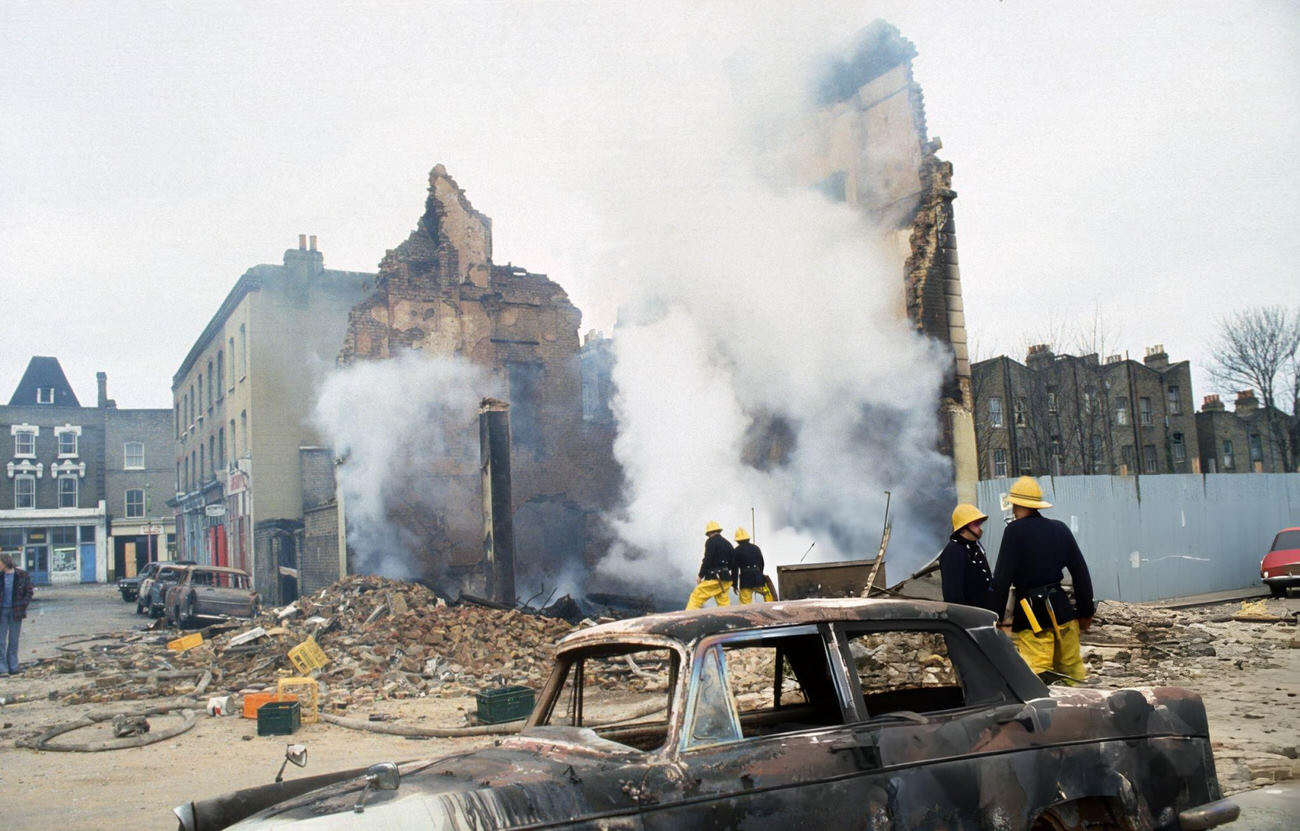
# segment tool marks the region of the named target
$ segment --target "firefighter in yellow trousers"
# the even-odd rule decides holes
[[[698,581],[689,598],[685,609],[701,609],[709,599],[713,599],[718,606],[730,606],[730,594],[735,566],[733,546],[721,534],[722,528],[717,522],[711,521],[706,525],[706,541],[702,563],[698,575]]]
[[[764,574],[764,562],[761,549],[753,543],[746,529],[742,527],[736,530],[734,538],[736,542],[735,553],[735,562],[736,584],[739,595],[739,601],[742,605],[751,603],[756,591],[763,596],[766,602],[773,602],[774,598],[767,584],[767,580]]]

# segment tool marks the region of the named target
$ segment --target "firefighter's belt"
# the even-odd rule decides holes
[[[1051,598],[1052,594],[1065,591],[1059,583],[1053,583],[1027,590],[1017,590],[1018,604],[1023,612],[1031,630],[1035,633],[1043,632],[1044,624],[1049,624],[1055,633],[1059,635],[1060,630]]]

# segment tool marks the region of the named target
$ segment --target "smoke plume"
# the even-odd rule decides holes
[[[401,508],[431,517],[440,516],[479,527],[482,517],[467,516],[458,498],[455,510],[447,510],[454,481],[468,474],[477,489],[477,413],[482,397],[499,395],[496,382],[482,368],[455,356],[435,357],[414,351],[388,361],[356,363],[326,377],[313,418],[341,461],[335,468],[347,518],[348,543],[354,557],[353,568],[357,573],[375,573],[394,578],[415,577],[419,551],[412,533],[390,519],[390,511]]]
[[[941,515],[951,508],[952,480],[950,461],[936,450],[939,390],[951,359],[942,348],[913,332],[903,311],[903,258],[858,210],[793,182],[790,164],[813,86],[796,96],[736,95],[737,111],[715,111],[669,135],[658,133],[652,149],[630,136],[629,165],[612,174],[638,197],[609,206],[606,231],[614,241],[603,269],[617,275],[623,299],[614,333],[617,437],[615,450],[628,481],[622,510],[614,526],[622,543],[599,566],[600,573],[664,591],[685,591],[695,579],[706,521],[718,520],[728,536],[755,517],[754,539],[764,550],[769,565],[795,562],[816,545],[808,561],[871,558],[879,547],[889,490],[893,533],[888,554],[891,582],[933,557],[942,541]],[[769,91],[782,86],[771,79],[749,78],[743,88]],[[731,68],[758,66],[759,62],[737,58]]]

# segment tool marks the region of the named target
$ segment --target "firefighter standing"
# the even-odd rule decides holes
[[[774,600],[767,586],[767,580],[764,573],[764,559],[760,548],[752,542],[747,531],[742,527],[735,531],[735,581],[739,591],[739,601],[742,605],[751,603],[756,590],[762,595],[767,603]]]
[[[721,535],[722,528],[717,522],[711,521],[706,525],[706,540],[704,553],[697,584],[689,597],[686,609],[701,609],[709,599],[714,599],[718,606],[730,606],[730,593],[735,565],[733,545]]]
[[[979,542],[987,516],[972,504],[962,503],[957,505],[952,514],[953,533],[940,555],[940,563],[943,601],[975,606],[997,612],[993,589],[993,577],[984,549]]]
[[[1041,516],[1038,509],[1052,507],[1044,500],[1041,488],[1032,477],[1022,476],[1012,488],[1008,498],[1013,507],[1014,519],[1004,531],[994,574],[994,600],[998,614],[1004,614],[1009,589],[1015,589],[1012,624],[1013,638],[1020,653],[1033,670],[1047,681],[1060,675],[1079,682],[1087,675],[1080,655],[1079,632],[1088,630],[1094,613],[1093,592],[1088,568],[1074,537],[1065,523]],[[1061,583],[1063,570],[1068,570],[1072,578],[1075,597],[1073,605]]]

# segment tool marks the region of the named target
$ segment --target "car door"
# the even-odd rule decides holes
[[[856,713],[838,653],[827,644],[828,628],[805,625],[720,636],[702,642],[694,660],[675,772],[668,771],[657,784],[656,802],[644,807],[646,829],[715,828],[849,828],[862,817],[862,778],[879,767],[874,747],[855,730]]]

